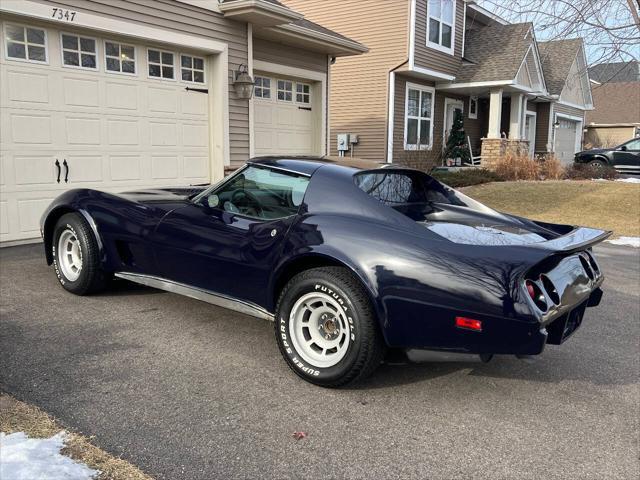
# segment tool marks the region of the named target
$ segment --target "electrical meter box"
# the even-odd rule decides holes
[[[349,134],[344,133],[342,134],[337,134],[337,150],[340,151],[348,151],[349,149]]]
[[[347,136],[349,136],[349,143],[352,144],[358,144],[359,140],[358,135],[353,133],[351,133]]]

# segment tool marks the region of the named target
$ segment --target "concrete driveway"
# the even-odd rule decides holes
[[[486,364],[468,362],[383,366],[368,383],[348,390],[325,390],[305,383],[288,370],[275,345],[271,323],[230,312],[197,301],[121,282],[112,292],[83,299],[64,292],[46,265],[39,245],[1,249],[0,254],[1,307],[0,388],[55,415],[67,427],[95,437],[95,442],[109,452],[123,457],[159,479],[249,478],[528,478],[638,478],[639,428],[640,252],[631,248],[604,246],[597,251],[607,278],[602,306],[589,310],[581,330],[562,347],[549,346],[542,356],[530,361],[501,356]],[[291,433],[302,430],[309,436],[295,441]]]

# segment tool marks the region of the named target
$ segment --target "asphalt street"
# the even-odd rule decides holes
[[[291,373],[278,352],[270,322],[223,310],[198,301],[119,281],[110,292],[90,297],[76,297],[64,291],[45,262],[41,244],[0,249],[0,388],[21,400],[32,403],[58,418],[66,427],[94,437],[98,446],[128,460],[158,479],[283,478],[557,479],[639,478],[640,250],[627,247],[601,246],[596,251],[607,278],[602,306],[588,311],[582,328],[562,346],[549,346],[542,356],[525,360],[499,356],[487,364],[471,361],[433,362],[404,365],[384,365],[365,383],[349,389],[329,390],[309,385]],[[295,440],[293,431],[305,431],[307,438]]]

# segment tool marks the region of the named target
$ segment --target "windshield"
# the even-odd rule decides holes
[[[439,182],[430,176],[418,171],[408,170],[377,170],[361,172],[355,175],[355,182],[358,187],[387,206],[401,210],[408,206],[436,204],[445,204],[472,208],[478,210],[486,211],[490,209],[459,192]]]

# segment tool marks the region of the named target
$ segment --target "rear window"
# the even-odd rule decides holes
[[[354,176],[356,185],[362,190],[386,205],[392,207],[398,207],[410,205],[436,203],[471,207],[475,207],[476,202],[437,181],[431,177],[421,172],[408,170],[404,171],[380,169],[382,170],[360,172]]]

